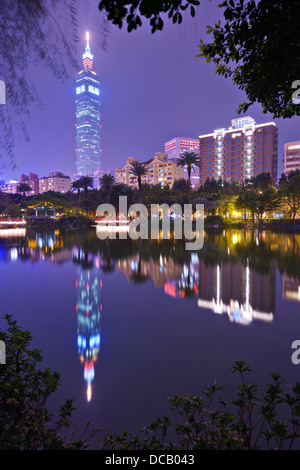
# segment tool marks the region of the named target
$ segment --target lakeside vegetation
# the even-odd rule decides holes
[[[221,398],[220,392],[224,389],[216,381],[196,395],[175,395],[169,399],[171,415],[158,416],[147,426],[142,427],[138,435],[127,431],[111,434],[95,424],[93,430],[88,422],[85,434],[78,439],[74,438],[75,431],[72,427],[72,414],[76,410],[73,399],[67,399],[56,414],[48,408],[48,399],[58,388],[62,380],[58,373],[47,368],[43,370],[38,368],[42,360],[41,350],[31,349],[32,336],[29,331],[24,331],[11,316],[6,315],[7,330],[0,330],[0,338],[6,344],[6,364],[0,365],[0,450],[83,450],[91,446],[104,450],[245,450],[268,449],[277,450],[297,448],[300,432],[300,384],[286,386],[284,377],[278,373],[270,373],[271,382],[260,391],[254,382],[248,382],[248,375],[252,372],[247,362],[242,360],[234,362],[231,368],[233,374],[239,374],[236,396],[230,403]]]
[[[109,175],[104,175],[101,180],[101,186],[99,190],[93,188],[92,179],[84,176],[84,181],[73,183],[73,190],[66,193],[61,193],[50,191],[39,195],[26,196],[23,188],[19,188],[20,192],[16,194],[10,194],[0,193],[0,216],[20,217],[24,216],[29,219],[48,216],[55,214],[56,218],[80,217],[82,222],[86,216],[91,219],[95,217],[97,208],[100,204],[108,202],[114,206],[118,213],[119,196],[126,196],[128,206],[141,201],[150,210],[152,204],[179,204],[183,207],[191,201],[192,205],[203,204],[206,222],[215,225],[245,225],[268,222],[273,228],[281,225],[289,226],[291,220],[293,225],[299,226],[298,221],[300,217],[300,169],[286,175],[282,174],[275,187],[269,173],[262,173],[246,181],[242,184],[235,182],[229,183],[221,180],[207,179],[203,185],[196,189],[191,188],[189,181],[183,179],[175,181],[172,188],[158,184],[152,186],[139,183],[138,189],[134,189],[124,184],[117,184],[113,176]]]

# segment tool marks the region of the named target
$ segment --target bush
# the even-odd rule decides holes
[[[125,432],[121,434],[105,434],[103,448],[109,450],[125,449],[130,450],[249,450],[265,449],[280,450],[293,448],[300,436],[300,383],[285,390],[283,386],[284,378],[279,374],[270,374],[273,382],[260,392],[255,383],[246,383],[246,374],[252,372],[247,362],[243,361],[236,361],[232,368],[233,373],[240,373],[240,380],[236,399],[232,401],[233,411],[222,398],[215,399],[216,393],[224,388],[215,383],[202,391],[201,395],[192,396],[176,395],[170,399],[171,409],[180,419],[173,423],[168,416],[159,417],[148,426],[142,429],[145,436],[143,439],[136,435]]]
[[[49,396],[56,391],[61,381],[59,374],[47,368],[43,371],[37,369],[37,364],[43,359],[38,349],[29,350],[29,346],[32,338],[29,332],[22,330],[10,316],[6,316],[8,324],[7,332],[0,331],[0,339],[6,343],[6,364],[0,366],[0,450],[28,450],[84,449],[89,446],[93,437],[101,431],[103,435],[101,442],[101,450],[228,450],[291,449],[298,445],[300,434],[300,384],[284,388],[284,378],[278,373],[270,374],[272,381],[264,390],[258,390],[256,384],[247,382],[245,377],[252,372],[247,361],[236,361],[232,367],[232,372],[240,375],[236,398],[230,404],[215,395],[224,389],[215,382],[197,395],[176,395],[169,399],[172,411],[178,418],[173,422],[169,416],[158,416],[149,426],[141,428],[141,434],[137,435],[124,431],[120,434],[111,434],[97,427],[87,439],[67,442],[62,436],[62,431],[71,426],[71,416],[74,409],[72,400],[67,400],[60,408],[57,420],[45,405]]]
[[[42,355],[38,349],[29,350],[29,346],[32,338],[28,331],[23,331],[10,316],[6,316],[8,327],[6,332],[0,331],[0,338],[6,345],[6,364],[0,365],[0,450],[44,450],[67,449],[84,449],[88,443],[81,440],[66,443],[61,435],[63,430],[71,425],[70,416],[75,409],[73,405],[73,400],[67,399],[60,409],[58,419],[54,421],[54,415],[46,408],[46,402],[50,395],[56,391],[61,382],[59,374],[47,368],[44,371],[37,369],[37,364],[42,361]]]
[[[206,226],[207,225],[223,225],[224,221],[223,222],[223,217],[219,215],[210,215],[206,217],[204,222]]]

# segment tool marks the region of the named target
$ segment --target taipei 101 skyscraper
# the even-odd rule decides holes
[[[89,34],[87,31],[86,36],[86,47],[83,56],[83,69],[76,75],[76,158],[77,176],[96,176],[100,171],[101,162],[100,159],[101,152],[100,145],[100,82],[99,77],[93,70],[93,57],[89,43]]]

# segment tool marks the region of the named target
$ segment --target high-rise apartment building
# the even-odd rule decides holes
[[[181,137],[176,137],[171,140],[165,143],[165,152],[168,156],[169,160],[175,161],[186,151],[195,153],[199,156],[199,139],[195,138]],[[195,167],[191,174],[191,183],[192,187],[197,187],[199,184],[199,168]],[[188,175],[187,169],[184,169],[184,178],[187,179]]]
[[[89,44],[89,33],[87,33],[87,41],[85,51],[83,55],[83,69],[77,74],[76,81],[76,158],[77,176],[93,176],[94,172],[100,169],[100,156],[101,152],[100,145],[100,84],[99,77],[93,69],[93,56]]]
[[[291,171],[300,170],[300,140],[296,141],[293,141],[284,143],[284,161],[283,170],[286,175]]]
[[[272,122],[257,124],[253,118],[248,117],[233,119],[231,122],[231,127],[227,129],[224,128],[215,130],[209,134],[199,136],[200,173],[200,184],[202,184],[209,178],[221,179],[229,182],[234,181],[241,182],[263,172],[269,172],[275,184],[277,180],[278,140],[278,130],[276,124]]]
[[[184,178],[184,168],[177,166],[176,161],[169,160],[167,154],[160,152],[156,152],[152,158],[143,163],[147,169],[147,173],[141,178],[143,184],[155,185],[156,184],[167,185],[171,188],[176,180]],[[116,168],[115,173],[117,183],[122,183],[134,188],[138,188],[138,182],[136,177],[132,173],[132,163],[141,161],[137,158],[133,157],[126,158],[126,163],[120,168]]]

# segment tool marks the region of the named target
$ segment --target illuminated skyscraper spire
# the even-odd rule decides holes
[[[82,57],[83,57],[83,64],[84,68],[87,68],[92,69],[93,63],[93,55],[92,55],[89,43],[89,32],[86,32],[86,46],[85,51]]]

